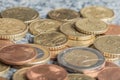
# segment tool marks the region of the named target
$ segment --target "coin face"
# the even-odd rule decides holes
[[[57,10],[53,10],[48,13],[48,17],[51,17],[49,18],[57,20],[62,21],[66,21],[76,18],[80,17],[79,13],[73,10],[69,9],[55,9]]]
[[[0,63],[0,74],[3,73],[4,73],[4,72],[9,70],[9,66],[6,65],[2,63]]]
[[[107,68],[101,71],[98,75],[98,79],[101,80],[120,80],[120,75],[119,77],[120,69],[120,68],[116,67],[118,68]]]
[[[12,41],[8,40],[0,40],[0,48],[7,46],[14,44]]]
[[[83,33],[92,34],[102,34],[106,32],[109,28],[109,26],[106,26],[108,25],[104,22],[97,19],[96,19],[84,18],[86,19],[82,19],[80,20],[75,23],[76,27],[77,30],[83,32]]]
[[[28,69],[29,68],[23,68],[15,72],[13,76],[13,80],[27,80],[26,73]]]
[[[120,55],[120,48],[119,50],[120,46],[120,36],[116,36],[112,35],[110,36],[104,36],[100,37],[95,40],[94,45],[96,48],[102,52],[104,52],[106,55],[107,53],[110,54],[106,56],[113,55]]]
[[[95,79],[86,75],[82,74],[68,74],[68,79],[71,80],[95,80]]]
[[[59,27],[62,23],[61,22],[49,19],[44,19],[42,20],[41,20],[34,22],[30,24],[30,32],[34,35],[36,35],[42,33],[54,31],[58,31],[59,29]]]
[[[21,21],[16,19],[8,18],[1,18],[0,21],[0,38],[3,39],[17,40],[23,38],[27,32],[28,30],[27,26]]]
[[[62,65],[73,70],[80,71],[78,72],[83,72],[85,70],[92,70],[98,68],[102,65],[103,65],[105,60],[103,55],[101,53],[94,49],[90,48],[85,48],[77,47],[74,47],[67,49],[63,51],[60,53],[59,52],[58,58],[58,62]]]
[[[12,45],[2,48],[0,51],[0,57],[1,61],[7,64],[12,65],[22,65],[26,63],[31,61],[32,60],[36,58],[37,54],[34,48],[31,47],[26,45],[20,44],[14,44],[16,45]]]
[[[60,31],[62,32],[68,36],[70,40],[71,39],[80,40],[85,40],[90,39],[94,37],[93,35],[89,35],[79,32],[75,29],[75,25],[74,24],[75,22],[74,21],[72,22],[73,21],[65,23],[62,25],[61,24]]]
[[[103,19],[108,19],[114,17],[114,13],[113,10],[106,7],[96,6],[88,6],[90,7],[86,7],[80,10],[80,12],[83,17],[90,18]]]
[[[7,9],[1,12],[1,16],[4,18],[13,18],[21,20],[26,23],[30,22],[35,19],[39,17],[39,13],[35,10],[30,8],[24,7],[15,7],[17,8],[13,8]]]
[[[42,46],[49,47],[55,47],[63,45],[65,45],[68,40],[66,36],[63,34],[59,32],[48,32],[38,35],[34,38],[34,42]]]
[[[67,74],[67,73],[62,67],[55,65],[36,65],[38,66],[34,66],[27,71],[27,75],[28,79],[33,80],[66,80]]]
[[[120,26],[118,25],[111,24],[110,26],[109,24],[109,28],[108,31],[104,34],[107,35],[120,35]]]

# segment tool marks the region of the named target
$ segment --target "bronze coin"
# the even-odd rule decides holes
[[[101,71],[98,75],[98,80],[120,80],[120,68],[118,67],[114,67],[116,68],[107,68]]]
[[[66,80],[67,76],[67,72],[61,67],[56,65],[50,64],[52,65],[46,65],[48,64],[44,65],[37,65],[32,67],[27,71],[27,75],[28,79],[33,80]]]
[[[11,45],[3,48],[1,49],[0,50],[0,60],[5,63],[11,65],[22,65],[26,63],[31,61],[31,60],[35,59],[37,55],[36,50],[32,47],[27,45],[19,44],[14,44],[16,45]]]
[[[9,40],[0,40],[0,48],[7,46],[14,44],[15,43]]]
[[[108,25],[110,26],[108,30],[105,34],[106,35],[120,35],[120,26],[118,25],[110,24],[112,25]]]
[[[119,66],[112,62],[108,62],[108,60],[105,64],[105,67],[119,67]]]
[[[48,16],[49,18],[61,21],[68,21],[72,19],[80,17],[80,14],[77,12],[73,10],[69,9],[57,9],[53,10],[49,12],[48,11]]]

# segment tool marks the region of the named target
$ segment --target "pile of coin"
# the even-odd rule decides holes
[[[114,11],[108,8],[99,6],[90,6],[82,9],[78,12],[74,10],[70,9],[62,8],[64,9],[59,9],[51,10],[46,17],[46,19],[41,19],[39,13],[35,10],[30,8],[24,7],[19,7],[7,9],[1,12],[0,25],[0,76],[0,80],[120,80],[119,74],[120,72],[120,67],[113,62],[116,61],[120,59],[120,34],[119,29],[120,31],[119,25],[114,24],[110,24],[114,17],[115,16]],[[28,44],[17,44],[16,41],[21,40],[25,37],[27,33],[30,33],[32,37],[30,38],[34,40]],[[9,79],[7,76],[11,70],[11,68],[16,70]],[[113,77],[117,75],[117,77],[113,78]]]

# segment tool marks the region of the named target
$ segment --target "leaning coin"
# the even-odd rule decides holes
[[[112,35],[105,35],[107,36],[102,36],[97,38],[94,43],[95,48],[102,52],[103,54],[104,52],[104,56],[106,56],[110,58],[120,58],[120,48],[119,50],[120,46],[120,36]]]
[[[27,45],[19,44],[15,44],[13,45],[12,45],[5,47],[1,49],[0,50],[0,60],[5,63],[11,65],[22,65],[27,63],[35,59],[37,55],[37,54],[36,50],[32,47]]]
[[[57,9],[53,10],[50,10],[52,11],[48,12],[48,16],[49,18],[61,21],[68,21],[72,19],[80,17],[80,14],[77,12],[73,10],[69,9]]]
[[[1,18],[0,21],[0,38],[3,39],[15,40],[19,40],[23,38],[24,37],[25,37],[26,32],[27,34],[28,29],[26,25],[21,21],[16,19],[8,18]]]
[[[69,39],[80,41],[81,40],[86,40],[90,39],[94,37],[94,35],[89,35],[79,32],[75,29],[75,24],[74,26],[75,21],[69,21],[71,22],[64,23],[64,24],[60,26],[60,31],[66,35],[67,35]]]
[[[30,26],[29,31],[30,29],[30,31],[33,35],[37,35],[42,33],[54,31],[59,31],[59,28],[62,23],[58,21],[49,19],[42,19],[31,23]]]
[[[4,18],[13,18],[21,20],[25,23],[30,23],[39,17],[39,13],[35,10],[27,7],[17,7],[13,8],[10,8],[5,10],[1,12],[1,16]]]
[[[94,49],[90,48],[75,47],[71,47],[73,48],[69,48],[59,53],[58,58],[57,56],[58,61],[61,66],[65,66],[65,68],[69,68],[70,69],[74,71],[72,72],[79,72],[83,73],[85,72],[94,71],[94,70],[99,68],[103,66],[105,62],[105,59],[103,55],[98,51]]]
[[[7,74],[10,68],[10,66],[8,66],[2,63],[0,63],[0,76],[3,76]]]
[[[109,28],[109,26],[104,22],[97,19],[94,19],[87,18],[79,20],[74,24],[77,26],[75,26],[78,31],[81,32],[88,34],[96,34],[96,35],[105,33]]]
[[[109,22],[113,20],[111,19],[113,19],[115,15],[113,10],[109,8],[105,7],[97,6],[88,6],[90,7],[86,7],[80,10],[80,12],[83,17],[90,18],[94,18],[102,20],[106,22]]]
[[[13,78],[13,80],[27,80],[26,73],[29,68],[24,68],[20,69],[14,73]]]
[[[67,74],[66,70],[63,70],[65,69],[61,67],[56,65],[51,64],[47,64],[45,65],[37,65],[30,68],[27,72],[27,76],[29,80],[69,80],[67,78]]]
[[[68,80],[95,80],[95,79],[91,77],[84,74],[68,74]]]
[[[59,32],[48,32],[40,34],[36,36],[35,35],[34,42],[34,43],[38,44],[47,48],[50,50],[57,50],[65,48],[67,44],[68,40],[68,38],[63,34]]]

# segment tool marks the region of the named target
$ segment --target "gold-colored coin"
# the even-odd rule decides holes
[[[105,56],[106,61],[114,62],[115,61],[119,60],[119,58],[115,57],[117,58],[110,58],[112,57]]]
[[[54,31],[58,31],[59,29],[59,27],[62,23],[61,22],[49,19],[43,19],[36,21],[30,24],[30,28],[29,28],[31,33],[34,35],[37,35],[42,33]]]
[[[97,49],[104,53],[104,56],[109,56],[107,57],[113,58],[120,57],[120,36],[110,35],[106,36],[99,37],[95,40],[94,45],[96,48]]]
[[[43,47],[39,46],[41,45],[33,44],[25,44],[31,46],[36,49],[36,50],[38,54],[36,59],[31,62],[30,62],[25,65],[30,65],[41,64],[45,64],[49,62],[47,61],[49,61],[51,56],[48,50]]]
[[[57,50],[65,48],[68,41],[68,38],[63,34],[59,32],[45,32],[47,33],[43,33],[39,35],[35,36],[34,41],[34,43],[38,44],[47,48],[50,50]]]
[[[88,6],[90,7],[86,7],[80,10],[81,15],[86,18],[93,18],[100,19],[106,22],[108,21],[108,22],[112,20],[113,19],[115,15],[113,10],[106,7],[96,6]]]
[[[66,46],[71,47],[75,47],[79,46],[83,47],[87,47],[93,44],[95,40],[95,38],[90,38],[92,39],[80,41],[72,40],[68,40],[68,45]]]
[[[95,80],[95,79],[89,76],[82,74],[68,74],[68,80]]]
[[[2,63],[0,63],[0,76],[2,76],[7,75],[5,74],[9,71],[10,67]]]
[[[109,26],[104,22],[97,19],[96,19],[84,18],[86,19],[82,19],[76,22],[75,25],[77,26],[75,26],[78,31],[88,34],[98,34],[96,35],[101,34],[102,34],[106,32],[109,28]]]
[[[0,38],[3,39],[17,40],[19,40],[23,38],[27,32],[28,30],[27,26],[21,21],[16,19],[8,18],[1,18],[0,21]]]
[[[23,68],[15,72],[13,76],[13,80],[27,80],[27,77],[25,76],[26,74],[26,70],[27,72],[28,68]]]
[[[27,7],[15,7],[17,8],[13,8],[7,9],[1,12],[1,16],[4,18],[13,18],[21,20],[25,23],[30,23],[35,20],[39,17],[39,13],[35,10]]]
[[[73,10],[69,9],[57,9],[50,11],[48,14],[48,16],[49,18],[61,21],[68,21],[72,19],[80,17],[80,14],[77,12]]]
[[[79,32],[75,29],[75,24],[74,26],[75,21],[72,21],[65,23],[60,27],[60,31],[64,33],[64,34],[68,36],[69,39],[74,40],[78,40],[76,41],[82,40],[86,40],[90,39],[94,37],[94,35],[89,35]]]

